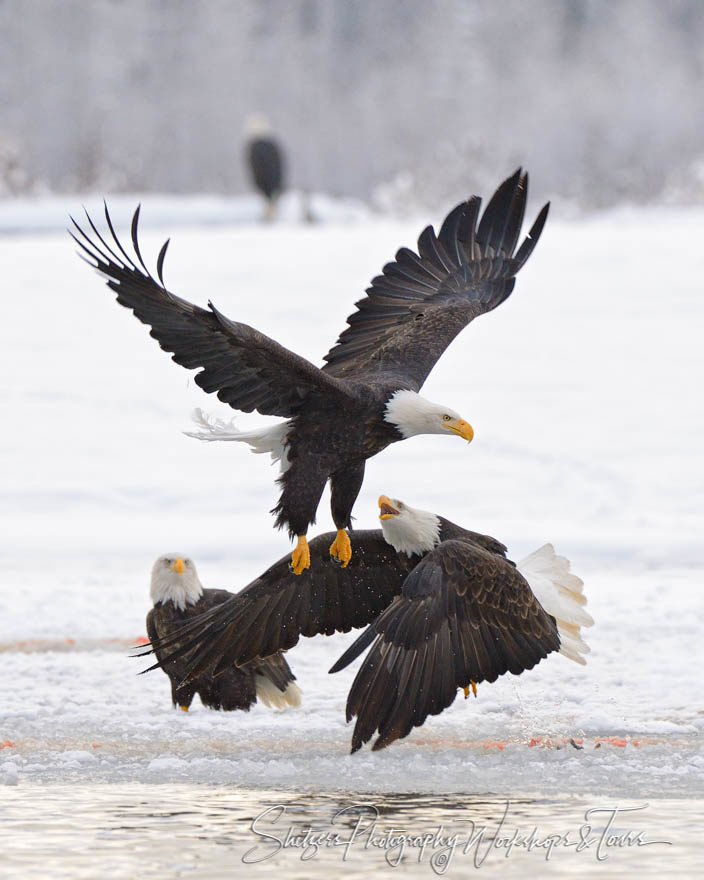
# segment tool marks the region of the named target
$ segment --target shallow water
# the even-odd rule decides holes
[[[404,877],[463,876],[477,870],[490,877],[555,876],[603,877],[700,876],[704,800],[630,800],[505,798],[493,795],[317,794],[234,789],[228,786],[119,784],[27,785],[0,790],[0,875],[4,878],[76,878],[173,877],[226,878],[240,876],[306,878],[336,875],[365,879],[370,873]],[[585,810],[602,809],[585,820]],[[324,836],[312,842],[308,830]],[[532,849],[525,843],[535,828]],[[448,837],[458,835],[454,850]]]

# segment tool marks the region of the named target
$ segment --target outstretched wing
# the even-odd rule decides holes
[[[286,417],[295,415],[303,399],[311,392],[342,394],[342,386],[334,377],[324,374],[319,368],[248,325],[228,320],[209,302],[209,309],[203,309],[168,292],[163,281],[163,264],[169,241],[164,243],[157,260],[157,280],[150,274],[142,258],[138,241],[139,206],[133,217],[131,234],[134,252],[131,256],[118,241],[106,205],[105,218],[112,242],[102,236],[90,216],[86,214],[92,235],[85,231],[71,218],[77,233],[69,232],[89,258],[88,262],[106,276],[108,286],[117,293],[118,302],[131,310],[140,321],[152,327],[150,333],[164,350],[173,354],[172,360],[188,369],[201,369],[194,379],[205,392],[216,392],[219,399],[236,409]]]
[[[524,578],[510,562],[466,541],[450,540],[442,543],[419,563],[404,582],[403,591],[330,671],[336,671],[346,665],[373,640],[373,645],[359,669],[348,696],[347,720],[357,717],[352,740],[353,753],[379,731],[373,749],[378,750],[409,734],[413,727],[422,725],[428,715],[438,714],[454,701],[458,688],[485,681],[492,682],[507,671],[517,674],[529,669],[561,645],[554,619],[543,610]]]
[[[328,375],[387,382],[418,390],[444,351],[460,331],[476,317],[495,308],[508,297],[513,289],[516,275],[532,253],[544,226],[549,206],[544,206],[520,248],[514,253],[523,221],[529,177],[518,171],[501,184],[487,206],[477,228],[481,199],[475,196],[457,206],[446,218],[438,236],[430,225],[420,235],[417,254],[405,247],[397,252],[395,261],[384,266],[383,274],[374,278],[366,296],[356,304],[357,310],[347,320],[348,325],[325,358],[327,364],[323,369]]]
[[[152,641],[150,649],[135,656],[156,653],[159,660],[150,670],[178,658],[188,666],[188,679],[207,671],[216,674],[234,663],[239,665],[293,647],[301,636],[327,635],[365,626],[376,618],[399,592],[412,565],[385,542],[381,530],[352,531],[352,559],[347,568],[336,567],[330,559],[329,548],[335,537],[332,532],[319,535],[310,542],[311,566],[298,576],[289,571],[290,556],[282,558],[238,594],[195,620],[169,638]]]

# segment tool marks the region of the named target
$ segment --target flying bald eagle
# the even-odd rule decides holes
[[[282,148],[275,138],[267,121],[261,117],[252,117],[247,123],[245,129],[248,136],[246,147],[246,159],[252,182],[266,200],[266,208],[264,219],[269,221],[275,218],[277,200],[284,188],[284,161]]]
[[[225,669],[215,678],[209,675],[200,675],[182,684],[189,671],[181,659],[168,660],[157,653],[164,661],[163,668],[171,680],[172,703],[187,712],[196,692],[206,707],[228,711],[240,709],[247,711],[259,698],[265,705],[281,708],[287,705],[299,706],[301,693],[295,682],[295,677],[282,654],[277,652],[264,659],[257,658],[241,667],[231,666]],[[150,591],[154,606],[149,612],[146,620],[147,632],[151,641],[170,638],[189,621],[233,598],[233,594],[225,590],[203,589],[195,565],[188,557],[174,553],[160,556],[153,565]]]
[[[525,210],[528,178],[519,170],[499,187],[479,219],[481,199],[475,196],[450,211],[438,235],[428,226],[418,240],[418,254],[404,247],[375,279],[320,369],[249,326],[228,319],[209,302],[209,309],[200,308],[166,291],[162,271],[168,240],[157,257],[157,280],[149,273],[141,256],[137,239],[139,207],[132,221],[132,257],[119,243],[106,207],[105,217],[113,242],[109,244],[88,216],[93,238],[74,222],[78,235],[73,237],[117,294],[118,302],[151,327],[150,335],[184,367],[197,370],[196,383],[236,409],[281,417],[285,421],[260,431],[227,434],[222,438],[247,442],[256,452],[270,452],[282,465],[276,524],[298,540],[291,557],[293,571],[298,575],[311,564],[306,536],[328,479],[331,484],[331,510],[337,533],[328,552],[345,567],[352,558],[348,532],[352,509],[364,479],[365,461],[394,442],[419,434],[457,435],[471,442],[473,428],[451,408],[428,401],[418,393],[433,366],[458,333],[476,317],[499,306],[512,292],[516,275],[534,250],[549,211],[545,204],[522,245],[516,250]]]
[[[300,637],[368,627],[329,671],[340,671],[371,645],[348,695],[347,720],[357,717],[352,740],[353,753],[378,730],[377,750],[406,735],[432,714],[438,714],[454,701],[458,688],[476,690],[476,683],[492,682],[506,672],[521,674],[555,651],[582,665],[589,650],[579,631],[594,622],[584,608],[583,582],[569,571],[569,562],[546,544],[516,565],[506,557],[506,547],[494,538],[466,530],[444,518],[381,495],[379,502],[382,529],[353,532],[355,552],[347,569],[325,566],[328,533],[311,540],[312,566],[298,578],[289,573],[286,559],[281,559],[229,601],[186,626],[174,640],[161,640],[150,647],[160,657],[178,657],[193,677],[294,647]]]

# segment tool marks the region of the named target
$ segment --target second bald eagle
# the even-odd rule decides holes
[[[312,567],[297,578],[288,571],[286,559],[279,560],[232,598],[187,623],[171,637],[158,639],[137,656],[156,653],[158,660],[151,669],[173,662],[188,670],[183,686],[205,675],[216,680],[221,672],[292,648],[301,637],[367,628],[329,671],[336,673],[369,649],[350,690],[347,703],[347,721],[356,718],[351,750],[356,751],[378,731],[374,749],[383,748],[451,705],[460,689],[468,690],[510,672],[519,675],[555,651],[582,665],[589,650],[580,629],[592,625],[580,579],[570,572],[570,563],[548,543],[516,564],[507,559],[507,548],[494,538],[464,528],[438,515],[381,495],[379,499],[381,530],[354,531],[355,552],[347,569],[332,569],[324,562],[330,535],[319,535],[311,541]]]
[[[472,427],[453,410],[417,394],[438,359],[461,330],[476,317],[497,307],[513,292],[515,276],[533,252],[549,211],[545,204],[521,246],[516,250],[525,212],[528,178],[519,170],[500,185],[479,220],[481,198],[475,196],[450,211],[437,235],[429,226],[418,237],[418,254],[404,247],[372,282],[335,346],[325,356],[326,365],[319,368],[248,325],[227,319],[211,302],[206,310],[168,292],[162,279],[167,240],[158,257],[156,279],[149,272],[140,253],[137,235],[139,208],[131,223],[134,253],[131,257],[118,241],[106,208],[105,218],[113,240],[110,245],[88,216],[92,237],[75,224],[79,237],[73,236],[116,293],[118,302],[151,327],[150,333],[184,368],[197,369],[196,384],[236,409],[283,417],[283,422],[259,432],[233,432],[218,438],[248,442],[255,452],[269,452],[281,462],[281,494],[275,509],[277,527],[285,527],[297,543],[290,562],[297,575],[311,564],[306,536],[328,479],[331,484],[331,509],[337,532],[329,553],[345,567],[352,556],[348,532],[352,509],[362,485],[366,460],[394,442],[419,434],[458,435],[469,441],[473,435]]]
[[[196,692],[206,707],[225,711],[242,710],[247,711],[258,699],[268,706],[279,708],[300,705],[300,691],[295,682],[295,677],[282,654],[277,651],[269,656],[240,666],[232,665],[215,678],[205,673],[183,684],[189,670],[179,659],[170,660],[162,653],[163,667],[171,682],[172,703],[187,712]],[[150,641],[173,638],[186,624],[233,598],[233,594],[223,589],[207,589],[202,586],[194,562],[188,557],[173,553],[160,556],[153,565],[150,592],[154,604],[146,619],[146,626]]]

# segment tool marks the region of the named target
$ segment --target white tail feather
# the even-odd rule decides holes
[[[593,618],[583,607],[587,600],[583,593],[583,581],[570,572],[570,563],[565,557],[557,555],[552,544],[546,544],[523,559],[518,565],[518,569],[525,578],[544,609],[555,618],[561,642],[560,653],[572,660],[583,665],[587,662],[582,655],[587,653],[591,650],[581,636],[580,627],[588,627],[594,624]]]
[[[192,414],[192,419],[202,430],[194,432],[184,432],[187,436],[207,442],[220,441],[246,442],[255,454],[270,453],[273,462],[279,461],[282,473],[287,469],[289,464],[286,440],[290,426],[288,421],[279,423],[267,428],[244,432],[235,429],[235,420],[226,421],[207,414],[201,408],[196,408]]]
[[[283,709],[289,706],[297,707],[300,705],[302,692],[295,682],[290,682],[284,692],[280,691],[272,681],[266,676],[255,674],[255,686],[257,698],[265,705],[269,708]]]

